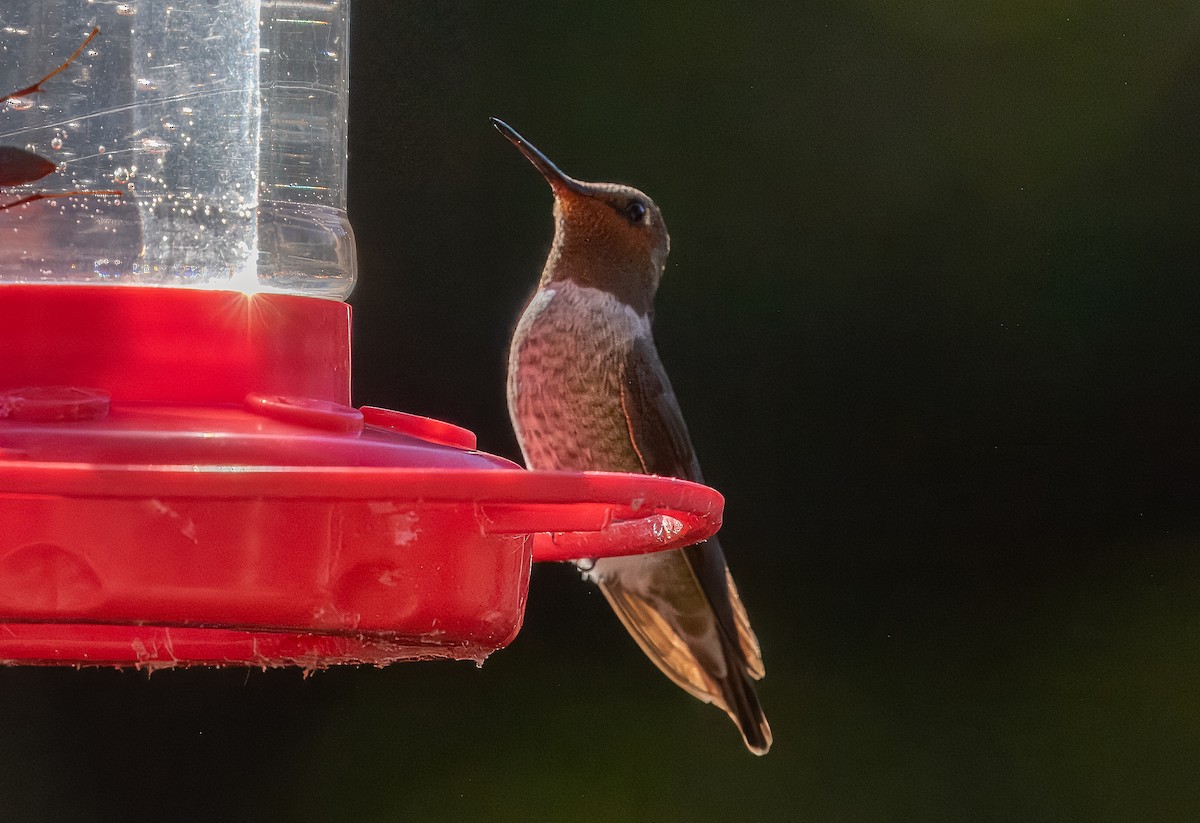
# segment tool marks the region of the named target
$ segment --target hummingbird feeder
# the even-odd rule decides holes
[[[350,405],[350,308],[344,301],[356,280],[354,240],[345,214],[348,9],[345,0],[318,3],[44,0],[9,10],[0,37],[0,81],[11,87],[0,118],[0,661],[11,664],[322,666],[435,658],[482,659],[514,638],[523,617],[532,561],[599,557],[676,548],[704,539],[719,527],[723,499],[710,488],[673,479],[621,474],[532,472],[476,449],[474,434],[454,425],[395,411]]]

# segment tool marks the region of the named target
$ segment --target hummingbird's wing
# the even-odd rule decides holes
[[[621,383],[621,400],[632,444],[645,473],[679,478],[699,483],[704,481],[678,401],[653,343],[645,338],[634,338],[625,362]],[[765,674],[759,645],[716,537],[682,550],[701,588],[718,616],[722,630],[739,649],[744,663],[752,677],[759,679]]]
[[[762,677],[764,670],[759,647],[716,538],[645,562],[638,572],[598,576],[600,587],[622,621],[649,657],[678,685],[703,701],[717,703],[735,720],[751,750],[762,754],[770,747],[771,733],[749,679]],[[632,343],[621,377],[621,401],[632,445],[645,472],[702,482],[701,474],[678,403],[651,341],[638,338]]]

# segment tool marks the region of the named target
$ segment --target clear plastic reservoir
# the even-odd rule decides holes
[[[335,298],[348,296],[357,274],[353,236],[345,215],[348,0],[0,0],[0,97],[24,90],[67,60],[96,28],[99,32],[67,66],[31,93],[10,97],[0,108],[0,146],[21,149],[54,163],[57,169],[28,183],[30,160],[0,156],[0,283],[111,283],[286,292]],[[38,200],[9,208],[5,206],[32,193],[118,191],[120,195],[84,193]]]

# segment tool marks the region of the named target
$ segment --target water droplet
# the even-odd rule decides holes
[[[104,145],[99,145],[97,150],[99,154],[103,154],[107,151]]]
[[[113,178],[116,183],[127,183],[129,178],[129,173],[127,169],[123,167],[118,167],[113,173]]]
[[[55,137],[50,141],[50,145],[52,149],[56,150],[60,150],[63,145],[63,141],[59,137]]]

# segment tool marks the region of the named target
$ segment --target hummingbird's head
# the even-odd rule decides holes
[[[648,196],[633,187],[611,183],[585,183],[565,175],[542,153],[503,121],[492,118],[495,127],[515,145],[546,178],[554,194],[555,238],[542,278],[542,285],[563,280],[609,291],[642,314],[649,314],[669,251],[669,236],[660,211]]]

